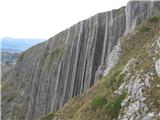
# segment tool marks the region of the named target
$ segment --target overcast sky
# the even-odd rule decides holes
[[[42,38],[47,39],[53,36],[59,32],[82,20],[86,19],[95,14],[101,12],[103,12],[118,8],[126,5],[128,0],[0,0],[0,38],[4,37],[25,38]]]

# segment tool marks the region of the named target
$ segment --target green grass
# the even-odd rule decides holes
[[[123,95],[118,96],[115,100],[110,102],[105,106],[107,113],[107,114],[109,118],[109,120],[117,119],[121,108],[121,104],[124,99],[126,95],[126,93],[121,94]]]
[[[97,96],[92,100],[91,105],[91,107],[94,109],[103,108],[103,106],[107,103],[107,99],[103,96]]]
[[[141,32],[146,32],[150,31],[151,28],[147,27],[148,26],[144,26],[141,28]]]
[[[54,113],[49,113],[42,119],[45,120],[52,120],[53,116],[54,118]]]
[[[159,21],[159,17],[157,16],[153,16],[148,19],[148,21],[152,23],[157,23]]]
[[[119,87],[124,80],[125,75],[120,73],[122,72],[122,67],[121,66],[117,66],[119,67],[117,68],[113,71],[112,70],[109,76],[105,81],[105,84],[107,88],[111,88],[113,91],[119,88]]]

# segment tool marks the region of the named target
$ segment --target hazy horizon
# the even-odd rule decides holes
[[[2,51],[3,49],[16,50],[23,51],[35,45],[44,41],[46,40],[44,39],[32,39],[20,38],[16,38],[7,37],[3,38],[0,38],[1,47]]]

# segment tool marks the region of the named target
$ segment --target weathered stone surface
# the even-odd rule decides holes
[[[122,108],[121,110],[121,114],[119,114],[119,116],[118,120],[140,120],[138,119],[145,120],[158,120],[159,116],[158,114],[159,114],[155,108],[153,110],[153,102],[150,102],[150,104],[147,103],[148,98],[145,97],[144,91],[146,88],[149,92],[151,87],[151,86],[150,82],[152,78],[152,76],[149,72],[145,74],[143,73],[143,69],[140,73],[140,71],[137,71],[131,74],[131,70],[129,69],[135,69],[135,68],[134,64],[136,63],[135,59],[130,59],[124,68],[124,70],[123,70],[126,76],[125,79],[126,81],[122,83],[118,90],[114,91],[116,92],[114,93],[119,95],[125,93],[123,92],[127,92],[127,96],[126,97],[121,104]]]
[[[117,43],[118,44],[114,46],[112,50],[108,56],[107,61],[105,65],[106,65],[106,69],[102,71],[104,72],[102,72],[103,74],[101,75],[106,76],[109,72],[114,66],[115,64],[116,66],[116,62],[117,63],[119,59],[119,55],[121,51],[121,45],[119,40]]]
[[[160,10],[160,6],[159,1],[131,1],[129,2],[128,3],[125,10],[126,16],[126,29],[125,33],[127,33],[131,31],[139,24],[144,20],[145,20],[151,16],[158,13],[156,12]]]
[[[158,63],[159,59],[157,60],[158,55],[159,57],[160,50],[157,44],[157,41],[159,38],[160,33],[158,31],[158,34],[154,37],[149,39],[152,39],[152,42],[148,43],[148,45],[145,44],[143,48],[144,52],[140,55],[134,56],[134,58],[131,57],[123,68],[122,74],[126,75],[125,76],[123,82],[120,86],[114,93],[118,95],[120,95],[124,93],[128,93],[127,94],[125,98],[121,104],[121,109],[119,115],[118,120],[159,120],[160,116],[159,115],[159,111],[158,104],[155,105],[155,101],[159,100],[159,90],[158,92],[159,86],[159,78],[157,77],[153,77],[157,74],[158,75],[157,71],[157,67],[159,70]],[[148,68],[140,67],[143,64],[136,64],[141,62],[141,63],[145,64],[145,59],[149,59],[151,60],[148,64]],[[154,93],[157,97],[152,96]],[[143,54],[147,53],[145,56]],[[139,67],[139,69],[136,68]]]
[[[155,63],[155,69],[158,76],[160,77],[160,59],[158,59]]]
[[[160,77],[160,59],[159,59],[155,61],[155,69],[158,76]],[[160,49],[160,36],[156,41],[157,50],[155,47],[156,51],[155,52],[159,53]]]
[[[143,2],[129,2],[125,10],[125,7],[115,10],[98,14],[86,20],[82,21],[63,31],[47,41],[33,47],[21,54],[17,63],[15,70],[11,73],[12,77],[8,79],[9,83],[8,88],[2,91],[2,119],[32,120],[49,112],[53,112],[61,107],[72,97],[80,94],[86,90],[90,87],[96,82],[95,75],[99,67],[104,65],[110,64],[108,60],[115,61],[111,58],[117,58],[115,57],[109,57],[113,49],[117,44],[119,38],[126,32],[128,32],[133,29],[136,25],[140,24],[143,19],[144,21],[149,16],[153,14],[156,9],[159,9],[160,2],[156,1],[154,2],[145,2],[147,7],[143,8]],[[145,18],[143,12],[146,13],[147,10],[147,16]],[[153,6],[151,10],[149,7]],[[135,24],[138,19],[139,22]],[[134,14],[138,12],[140,14]],[[144,9],[139,10],[140,8]],[[149,10],[150,14],[148,14]],[[110,65],[114,66],[114,64]]]

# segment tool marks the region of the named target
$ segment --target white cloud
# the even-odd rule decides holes
[[[85,19],[97,13],[107,11],[109,10],[118,8],[127,4],[127,0],[119,1],[121,0],[0,0],[0,38],[4,37],[33,38],[44,38],[48,39],[48,38],[53,36],[57,33],[84,19]]]

